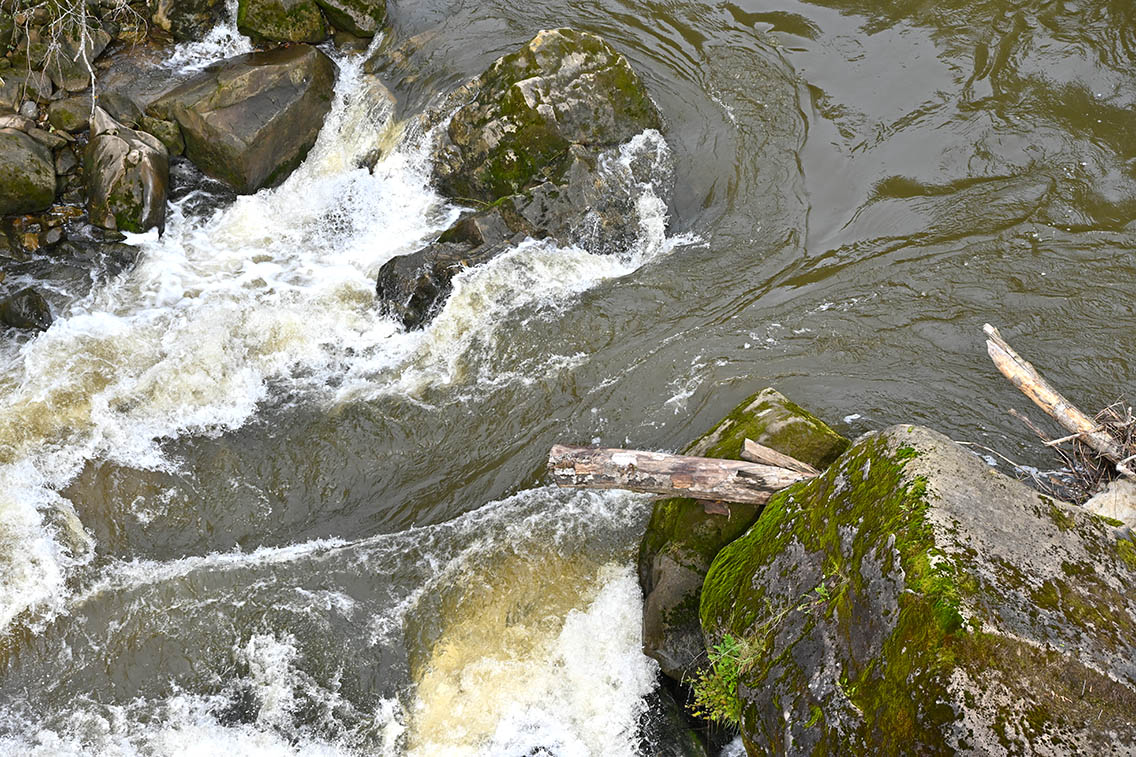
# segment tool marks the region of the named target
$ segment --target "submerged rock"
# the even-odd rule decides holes
[[[324,41],[328,36],[327,24],[315,0],[239,0],[237,15],[238,30],[257,42],[303,42],[315,44]]]
[[[359,37],[369,38],[374,36],[383,26],[386,16],[386,0],[316,0],[330,23],[339,29]]]
[[[449,197],[490,203],[548,181],[559,185],[572,161],[570,147],[577,144],[593,152],[620,144],[645,130],[661,128],[661,119],[643,84],[626,59],[601,38],[585,32],[564,28],[540,31],[524,48],[495,62],[491,68],[467,86],[473,98],[453,115],[444,139],[434,154],[435,172],[440,189]]]
[[[43,331],[50,327],[53,320],[48,303],[38,291],[31,287],[27,287],[9,296],[0,299],[0,322],[10,327],[27,330]]]
[[[55,198],[56,181],[53,157],[51,151],[23,131],[3,127],[0,131],[0,216],[41,211],[50,207]]]
[[[452,288],[451,279],[470,265],[486,262],[525,237],[550,238],[563,245],[578,244],[594,253],[627,249],[638,230],[635,188],[655,183],[667,184],[667,177],[652,175],[653,167],[634,161],[616,171],[621,144],[661,124],[658,113],[626,59],[597,36],[569,29],[544,30],[519,51],[502,58],[458,94],[470,100],[457,111],[434,154],[436,180],[441,191],[458,203],[483,202],[487,207],[464,217],[433,246],[388,262],[380,271],[376,291],[388,310],[408,328],[422,327],[440,308]],[[462,229],[471,225],[484,227],[480,233],[468,235]]]
[[[104,228],[138,233],[156,227],[164,230],[169,179],[169,156],[162,142],[148,133],[127,128],[115,120],[101,108],[96,108],[92,124],[92,137],[87,147],[84,164],[88,188],[88,210],[91,223]]]
[[[200,41],[225,17],[225,0],[151,0],[152,20],[156,26],[170,33],[177,41]]]
[[[729,504],[729,516],[709,513],[695,499],[673,498],[656,501],[639,553],[639,580],[645,596],[643,627],[644,653],[658,661],[664,674],[682,683],[705,655],[698,609],[704,579],[718,551],[749,529],[761,510],[759,505]],[[771,387],[750,397],[685,450],[685,454],[738,460],[746,437],[822,469],[848,447],[850,442]]]
[[[1136,545],[1106,521],[1082,509],[1046,497],[1002,475],[939,433],[902,425],[862,438],[821,476],[774,496],[753,528],[719,552],[706,579],[700,606],[701,623],[709,644],[731,636],[741,648],[736,692],[742,735],[750,754],[1118,754],[1136,749],[1136,623]]]
[[[179,124],[185,143],[185,155],[204,173],[225,182],[241,193],[251,193],[284,180],[303,160],[314,143],[330,109],[337,68],[323,52],[307,45],[297,45],[265,52],[248,54],[220,61],[158,99],[148,110],[150,116]]]

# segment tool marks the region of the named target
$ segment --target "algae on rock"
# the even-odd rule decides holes
[[[708,644],[729,634],[763,650],[739,675],[741,733],[750,754],[881,753],[1065,754],[1130,752],[1136,745],[1136,599],[1129,592],[1136,575],[1113,526],[1087,512],[1047,498],[1002,475],[940,434],[913,426],[897,426],[862,439],[819,477],[775,495],[752,528],[720,552],[707,575],[700,603],[701,622]]]
[[[731,504],[729,516],[710,514],[693,499],[673,498],[657,501],[639,549],[639,579],[645,595],[644,620],[644,652],[659,662],[664,673],[679,682],[689,675],[705,650],[697,611],[704,578],[717,552],[746,531],[758,516],[760,506]],[[686,449],[687,454],[738,460],[746,437],[822,469],[850,445],[847,439],[770,387],[747,399]]]

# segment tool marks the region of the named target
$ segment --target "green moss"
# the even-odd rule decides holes
[[[728,633],[751,640],[764,609],[784,599],[769,593],[793,582],[771,580],[765,571],[794,543],[807,554],[824,556],[825,573],[845,576],[847,584],[834,595],[826,616],[797,622],[801,627],[794,639],[775,649],[749,672],[743,682],[750,688],[791,693],[810,707],[823,702],[811,702],[793,655],[796,646],[810,638],[820,621],[846,638],[858,607],[863,607],[870,587],[862,571],[867,559],[902,581],[905,589],[897,595],[898,611],[881,650],[868,659],[849,659],[844,666],[843,690],[863,717],[863,730],[852,740],[868,748],[894,753],[915,744],[934,744],[943,724],[954,720],[955,712],[946,705],[946,674],[954,663],[954,641],[967,633],[960,607],[962,594],[975,588],[964,585],[952,560],[938,550],[926,516],[928,501],[927,481],[904,474],[904,464],[915,456],[912,449],[892,456],[879,438],[860,444],[819,477],[775,495],[750,531],[719,552],[705,580],[699,614],[708,640]],[[756,721],[762,716],[756,709],[750,716]],[[772,727],[761,731],[772,738]],[[776,750],[775,742],[764,746]]]
[[[1118,538],[1116,545],[1117,556],[1132,570],[1136,571],[1136,542],[1131,538]]]
[[[256,40],[265,41],[319,43],[328,37],[328,31],[324,18],[314,0],[240,0],[237,15],[238,27],[240,31]]]
[[[1048,513],[1051,520],[1055,523],[1062,532],[1072,529],[1076,525],[1076,520],[1072,514],[1061,507],[1053,500],[1047,497],[1041,497],[1041,499],[1048,507]]]

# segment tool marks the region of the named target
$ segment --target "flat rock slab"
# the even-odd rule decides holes
[[[151,116],[178,123],[184,136],[185,154],[203,173],[223,181],[241,193],[252,193],[263,187],[280,183],[300,164],[315,142],[331,105],[337,72],[334,64],[322,51],[307,45],[296,45],[267,52],[248,54],[220,61],[158,99],[147,111]]]
[[[748,532],[719,552],[706,578],[699,613],[708,644],[731,636],[744,650],[738,678],[738,713],[743,739],[750,754],[1131,754],[1136,746],[1136,551],[1126,529],[1075,506],[1052,500],[1001,474],[939,433],[913,426],[899,426],[862,438],[820,477],[776,496]]]

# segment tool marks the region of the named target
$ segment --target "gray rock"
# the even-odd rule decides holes
[[[151,0],[150,4],[152,20],[156,26],[170,33],[177,41],[200,41],[225,17],[225,0]]]
[[[136,102],[129,96],[120,92],[109,90],[101,93],[98,97],[98,104],[118,122],[135,129],[143,116],[142,110]]]
[[[165,146],[155,136],[125,127],[100,108],[96,108],[92,126],[92,137],[87,147],[84,163],[88,189],[88,211],[91,223],[112,230],[142,232],[154,227],[164,228],[169,177],[169,161]]]
[[[26,330],[46,331],[53,321],[48,303],[38,291],[33,288],[29,287],[21,290],[0,300],[0,322],[11,327]]]
[[[92,72],[94,63],[110,43],[111,37],[109,33],[100,27],[96,26],[89,30],[84,44],[77,32],[60,35],[59,50],[48,56],[44,61],[43,68],[57,87],[70,92],[78,92],[88,88],[92,81]]]
[[[434,157],[437,183],[446,196],[490,203],[548,181],[558,185],[571,164],[570,146],[579,145],[593,152],[622,143],[645,130],[661,128],[660,115],[627,60],[597,36],[571,29],[542,30],[521,50],[497,60],[488,71],[465,87],[472,99],[455,113]]]
[[[84,131],[89,127],[89,122],[92,111],[92,97],[90,93],[84,93],[52,102],[48,107],[48,121],[57,130],[72,133]]]
[[[48,149],[23,132],[12,129],[0,129],[0,216],[36,212],[44,210],[51,206],[55,196],[56,184],[52,154]]]
[[[699,608],[703,630],[710,644],[731,636],[738,644],[737,696],[726,710],[738,719],[749,754],[1128,754],[1136,743],[1136,594],[1136,544],[1096,515],[1042,495],[1001,474],[939,433],[912,426],[899,426],[862,438],[821,476],[776,496],[748,532],[719,552],[706,579]]]
[[[36,122],[32,119],[19,114],[6,114],[0,116],[0,129],[13,129],[27,133],[37,128]]]
[[[34,119],[38,114],[38,105],[33,101],[28,100],[22,104],[19,110],[20,115],[28,119]]]
[[[372,38],[383,26],[386,16],[386,0],[316,0],[329,22],[337,28],[359,37]]]
[[[28,99],[42,103],[47,102],[53,93],[54,89],[51,79],[41,71],[32,71],[12,70],[3,74],[3,82],[0,86],[0,105],[14,111],[18,110]]]
[[[50,150],[60,149],[69,143],[69,139],[42,129],[36,128],[31,128],[26,133],[38,142],[46,147]]]
[[[701,504],[687,497],[657,500],[640,546],[638,568],[644,596],[643,631],[644,653],[658,661],[664,674],[680,683],[686,682],[706,656],[698,610],[704,578],[718,552],[748,529],[762,510],[757,506],[731,504],[729,516],[706,512]],[[823,469],[849,447],[849,441],[832,430],[825,423],[770,387],[746,399],[713,427],[687,447],[686,454],[738,460],[747,438]]]
[[[148,111],[149,116],[179,123],[185,142],[185,154],[203,173],[226,182],[240,193],[251,193],[284,180],[302,161],[315,142],[330,107],[337,68],[323,52],[304,44],[240,56],[216,63],[157,100]]]
[[[439,189],[457,202],[483,202],[492,209],[475,215],[503,230],[487,241],[463,240],[455,246],[451,230],[433,246],[387,263],[380,271],[377,292],[387,309],[408,328],[419,328],[436,313],[452,288],[450,281],[463,267],[487,261],[523,236],[550,238],[562,244],[581,244],[590,251],[600,253],[625,250],[638,233],[636,201],[645,183],[668,185],[670,176],[655,176],[655,167],[637,163],[617,170],[619,145],[661,122],[657,111],[625,58],[596,36],[569,29],[542,31],[520,51],[502,58],[457,95],[470,100],[457,111],[433,156]]]
[[[1122,478],[1111,482],[1102,492],[1097,494],[1084,503],[1083,507],[1087,510],[1103,517],[1120,521],[1130,528],[1136,528],[1136,481],[1126,478]]]
[[[72,149],[63,149],[58,152],[55,157],[55,166],[56,174],[62,176],[71,174],[78,166],[79,161]]]
[[[237,16],[238,28],[241,33],[258,42],[303,42],[315,44],[324,41],[328,36],[327,24],[315,0],[239,0]]]
[[[185,143],[180,128],[177,123],[147,116],[142,116],[139,126],[142,130],[158,138],[166,147],[170,155],[180,155],[184,153]]]

